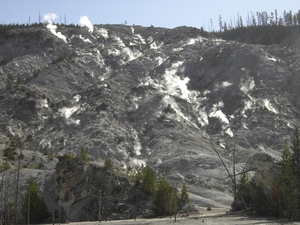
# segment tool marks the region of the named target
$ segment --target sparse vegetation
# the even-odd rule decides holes
[[[73,163],[75,159],[76,158],[72,155],[68,153],[66,155],[65,153],[66,161],[69,163]]]
[[[44,161],[41,157],[40,159],[40,163],[39,161],[38,168],[40,169],[44,167]]]
[[[33,72],[33,76],[36,77],[39,75],[40,71],[39,69],[34,69]]]
[[[18,88],[21,83],[20,77],[17,77],[17,79],[15,83],[15,87]]]
[[[15,160],[16,151],[17,145],[14,141],[11,141],[8,147],[5,148],[4,152],[4,156],[8,157],[8,159]]]
[[[0,169],[2,169],[6,170],[11,169],[11,167],[9,163],[7,162],[2,162],[1,166],[0,164]]]
[[[109,171],[114,172],[115,169],[111,158],[106,158],[104,164],[104,168]]]
[[[49,160],[53,160],[54,158],[53,154],[48,151],[48,149],[46,149],[44,153],[44,155],[48,156]]]
[[[7,78],[6,83],[6,89],[11,89],[12,87],[12,86],[10,78]]]
[[[89,165],[89,157],[87,152],[84,147],[81,147],[79,152],[77,156],[77,158],[78,158],[80,162],[84,163],[85,165]]]

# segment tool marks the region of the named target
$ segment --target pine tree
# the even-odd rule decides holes
[[[49,214],[45,201],[39,196],[37,184],[35,182],[32,177],[30,178],[29,178],[22,204],[22,215],[26,218],[28,219],[28,223],[40,223],[42,222],[49,217],[50,214]]]
[[[114,168],[113,162],[112,162],[111,158],[106,158],[104,164],[104,168],[112,172],[114,172],[115,169]]]
[[[271,189],[269,193],[269,209],[268,209],[270,217],[271,216],[280,217],[281,215],[280,197],[279,181],[276,177],[273,181]]]
[[[264,186],[262,182],[263,181],[259,181],[256,188],[254,197],[253,198],[253,208],[255,212],[255,214],[260,215],[266,215],[268,212],[268,199],[266,194],[265,193]]]
[[[291,145],[290,147],[292,151],[292,162],[294,170],[294,171],[298,176],[299,179],[300,177],[300,137],[299,130],[300,129],[296,128],[293,133],[293,134],[291,138]]]
[[[299,191],[297,183],[297,179],[293,172],[292,161],[292,157],[288,147],[287,141],[285,141],[284,148],[282,155],[282,162],[280,178],[281,178],[280,187],[281,194],[282,198],[281,197],[283,215],[286,217],[291,218],[297,218],[298,216],[298,199],[299,195],[298,193]]]
[[[87,152],[84,147],[81,147],[77,157],[78,157],[79,161],[84,163],[86,165],[90,164],[89,163],[89,157]]]
[[[186,186],[184,183],[182,188],[180,197],[181,201],[186,202],[184,203],[189,203],[190,199],[189,201],[189,197]]]
[[[243,170],[240,179],[238,191],[239,193],[239,196],[244,199],[240,199],[243,201],[248,205],[251,203],[250,186],[249,176],[248,173]]]
[[[156,175],[154,171],[148,166],[144,167],[143,167],[141,171],[139,181],[140,185],[145,192],[149,194],[153,194],[155,190],[156,184]]]
[[[171,187],[167,182],[163,176],[158,182],[156,191],[155,192],[153,198],[153,212],[157,215],[159,216],[163,215],[167,215],[169,211],[170,202],[172,194],[171,189]]]

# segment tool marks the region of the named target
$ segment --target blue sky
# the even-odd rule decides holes
[[[163,27],[172,28],[185,25],[199,28],[203,27],[207,30],[211,29],[210,22],[210,18],[212,19],[214,28],[219,29],[218,18],[220,14],[224,20],[228,22],[237,18],[237,13],[245,19],[248,11],[253,13],[265,11],[269,14],[277,9],[279,15],[282,16],[284,10],[291,10],[295,14],[300,8],[300,0],[0,0],[0,23],[28,23],[30,16],[30,23],[38,22],[40,13],[41,17],[48,13],[52,13],[56,14],[58,18],[54,22],[64,22],[65,16],[67,23],[78,24],[81,16],[87,16],[90,21],[94,24],[123,24],[126,20],[129,25],[133,24],[137,25]]]

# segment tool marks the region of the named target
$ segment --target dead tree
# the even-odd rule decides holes
[[[234,188],[235,192],[234,193],[234,200],[236,200],[237,194],[236,189],[237,191],[237,188],[235,176],[235,166],[234,166],[234,170],[233,175],[232,175],[224,162],[219,153],[213,144],[211,140],[211,144],[214,150],[218,156],[228,175],[232,181]],[[241,195],[239,193],[239,196],[241,199],[245,207],[246,210],[248,208],[246,203]],[[234,147],[234,163],[235,165],[235,146]],[[235,143],[233,144],[235,145]]]

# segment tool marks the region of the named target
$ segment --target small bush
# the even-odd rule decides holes
[[[66,155],[66,159],[67,163],[73,163],[75,161],[75,157],[74,156],[70,154],[66,154],[65,157]]]
[[[106,158],[104,163],[104,167],[105,169],[110,171],[113,172],[114,172],[115,169],[114,168],[113,162],[112,162],[111,158]]]
[[[208,206],[207,209],[207,211],[211,211],[212,210],[210,206]]]
[[[8,77],[6,83],[6,89],[11,89],[12,88],[11,81]]]
[[[20,159],[24,159],[24,157],[25,157],[23,153],[21,152],[19,156],[22,158]]]
[[[11,167],[9,163],[7,162],[3,162],[1,166],[0,164],[0,169],[2,169],[6,170],[11,169]]]
[[[32,169],[36,169],[36,166],[34,164],[30,164],[29,163],[28,168]]]
[[[40,158],[40,163],[39,161],[38,168],[40,169],[44,167],[44,162],[42,158]]]
[[[34,69],[33,74],[34,77],[37,77],[39,75],[40,71],[39,69]]]
[[[8,157],[8,159],[15,160],[15,156],[13,155],[17,154],[15,152],[16,148],[16,144],[13,142],[11,142],[9,146],[4,150],[4,156]]]

